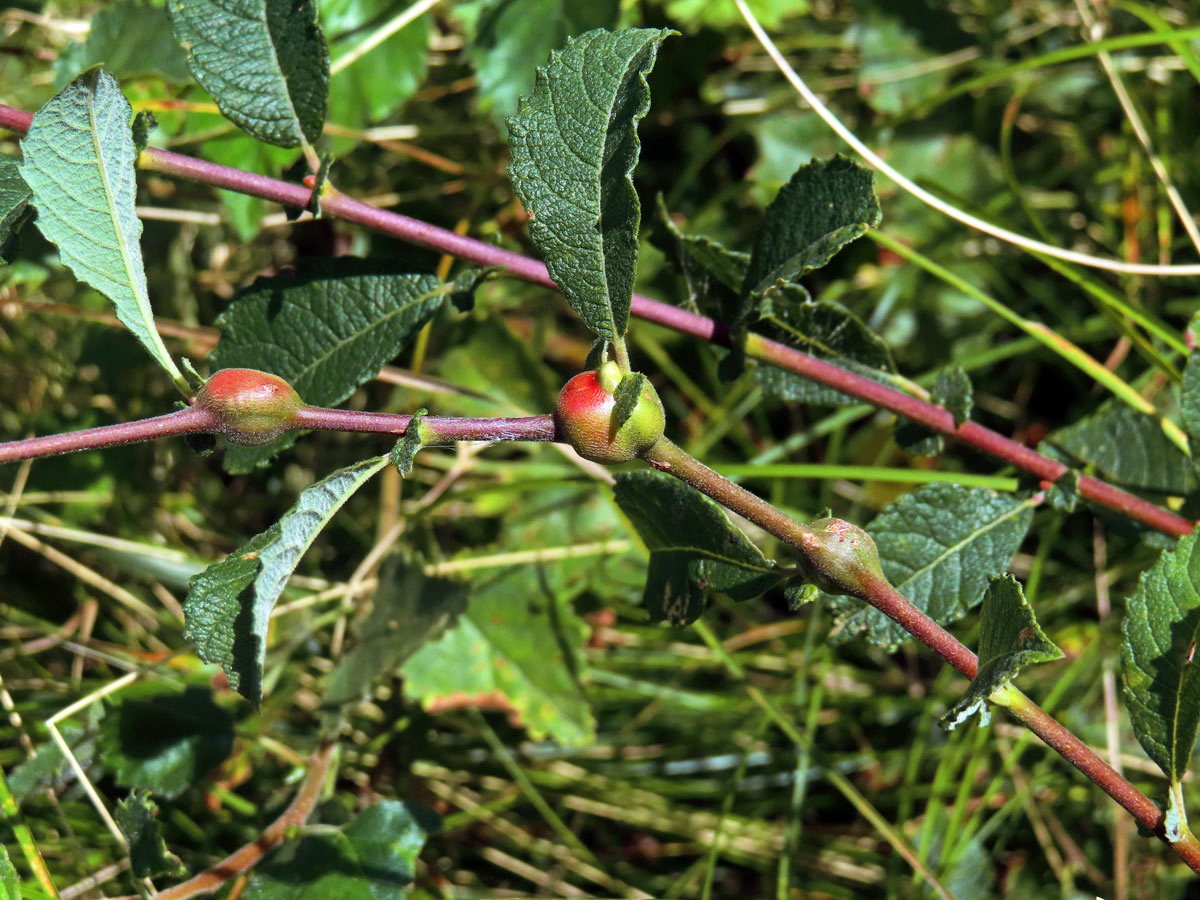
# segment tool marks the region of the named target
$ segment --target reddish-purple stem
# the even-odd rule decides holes
[[[745,353],[920,423],[1031,473],[1048,486],[1067,472],[1068,467],[998,433],[970,421],[956,426],[952,415],[944,409],[753,333],[747,338]],[[323,212],[482,265],[503,267],[524,280],[557,289],[544,264],[523,256],[391,211],[385,211],[333,191],[320,200]],[[140,155],[142,168],[264,198],[292,207],[305,208],[312,192],[305,187],[151,147]],[[1181,536],[1191,533],[1193,522],[1097,479],[1084,475],[1078,481],[1081,496],[1170,535]],[[694,313],[635,294],[630,311],[635,316],[714,343],[729,346],[731,333],[724,325]],[[32,115],[0,104],[0,126],[23,134],[28,129]]]
[[[421,418],[422,433],[427,443],[452,443],[458,441],[535,441],[546,442],[555,440],[555,428],[551,415],[514,418],[465,418],[426,416]],[[296,428],[404,435],[413,416],[405,415],[311,407],[304,407],[296,413],[294,422]]]
[[[1176,843],[1166,839],[1163,812],[1123,776],[1116,772],[1071,732],[1025,696],[1016,692],[1017,700],[1007,707],[1007,711],[1055,750],[1180,855],[1192,869],[1200,874],[1200,843],[1189,831]],[[815,569],[822,569],[816,546],[807,539],[814,529],[797,521],[754,494],[733,483],[664,439],[648,452],[646,459],[654,468],[674,475],[791,546]],[[841,584],[841,590],[874,606],[931,649],[968,679],[975,677],[979,665],[975,654],[944,628],[916,607],[882,576],[864,569],[856,572],[852,583]]]
[[[164,415],[137,421],[9,442],[0,444],[0,464],[10,462],[201,432],[222,432],[217,417],[211,410],[193,406]],[[430,416],[421,418],[425,444],[445,444],[463,441],[547,442],[556,440],[555,427],[551,415],[515,418],[463,418]],[[303,429],[373,433],[402,436],[407,430],[413,416],[305,406],[295,413],[290,430]]]
[[[98,449],[168,437],[210,431],[217,425],[211,411],[192,406],[163,415],[141,420],[14,441],[0,444],[0,464],[24,459],[37,458],[92,449]]]

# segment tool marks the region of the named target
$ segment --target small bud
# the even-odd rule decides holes
[[[266,444],[295,426],[296,412],[305,405],[294,389],[280,377],[253,369],[228,368],[214,373],[195,396],[193,405],[216,414],[217,423],[214,429],[232,443],[245,446]]]
[[[836,594],[857,594],[865,574],[883,578],[876,544],[868,533],[860,527],[837,518],[822,518],[811,523],[811,530],[801,539],[807,553],[801,564],[806,576],[824,592]]]

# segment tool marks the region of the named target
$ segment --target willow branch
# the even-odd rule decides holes
[[[1103,790],[1139,822],[1175,851],[1193,870],[1200,874],[1200,842],[1187,831],[1179,841],[1169,841],[1164,831],[1165,816],[1158,806],[1104,761],[1071,732],[1013,687],[1004,694],[1007,711]],[[652,467],[677,477],[797,550],[809,571],[826,572],[828,561],[814,537],[816,530],[793,519],[770,504],[713,471],[664,438],[645,456]],[[935,652],[965,677],[975,678],[979,660],[971,650],[902,595],[881,574],[861,568],[837,585],[837,592],[851,595],[875,607]]]
[[[71,432],[0,443],[0,463],[109,447],[195,433],[222,433],[213,411],[195,405],[172,413],[146,419]],[[421,417],[425,444],[450,444],[460,441],[548,442],[556,440],[554,421],[550,415],[513,418]],[[319,430],[383,434],[399,437],[406,433],[413,416],[312,407],[303,407],[296,413],[290,430]]]
[[[1048,487],[1069,471],[1067,466],[971,421],[958,425],[949,411],[753,333],[745,341],[746,355],[789,371],[919,423],[936,432],[957,439],[985,453],[1024,470]],[[518,254],[394,212],[379,209],[332,190],[320,199],[322,212],[483,266],[498,266],[526,281],[558,290],[543,263]],[[142,169],[259,197],[295,208],[307,208],[312,192],[306,187],[150,147],[138,157]],[[1171,536],[1189,535],[1194,523],[1091,476],[1080,477],[1077,489],[1082,497]],[[637,317],[722,346],[732,346],[730,329],[712,319],[635,294],[630,311]],[[0,103],[0,126],[22,134],[27,131],[33,116]]]

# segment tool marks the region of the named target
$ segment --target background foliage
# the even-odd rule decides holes
[[[195,655],[179,614],[187,579],[278,520],[305,487],[388,446],[386,439],[324,434],[299,441],[267,469],[245,462],[235,476],[176,441],[45,460],[0,472],[7,533],[0,532],[2,722],[0,761],[60,889],[114,865],[102,893],[130,893],[125,852],[102,825],[42,725],[51,714],[137,670],[144,678],[64,720],[61,731],[109,805],[144,823],[136,789],[154,790],[161,837],[192,873],[254,838],[284,805],[335,699],[358,696],[363,683],[334,664],[396,673],[363,693],[342,734],[336,787],[301,858],[340,853],[370,867],[373,820],[403,820],[408,847],[385,889],[415,883],[414,896],[927,896],[891,844],[909,841],[955,897],[1185,896],[1187,870],[1076,774],[1003,721],[939,728],[965,684],[910,642],[894,653],[853,636],[867,613],[817,603],[793,613],[782,585],[745,604],[714,593],[698,625],[669,630],[643,622],[648,552],[666,560],[671,546],[642,546],[609,488],[549,446],[424,451],[403,483],[390,471],[353,496],[310,552],[276,608],[260,712],[251,711]],[[567,35],[599,25],[675,27],[654,69],[636,180],[644,216],[636,290],[680,303],[696,288],[676,274],[656,195],[680,229],[749,252],[775,194],[802,162],[844,149],[772,69],[729,3],[595,4],[587,16],[546,0],[447,1],[347,67],[338,62],[404,6],[380,0],[330,0],[317,4],[333,61],[325,138],[340,191],[528,252],[525,223],[508,179],[506,116],[533,84],[532,67]],[[1053,54],[1085,44],[1081,9],[1062,3],[979,3],[754,3],[754,8],[807,80],[891,164],[960,207],[1058,244],[1131,260],[1189,258],[1189,246],[1094,52],[1059,63]],[[1042,627],[1067,658],[1029,670],[1021,684],[1094,747],[1121,739],[1120,763],[1149,795],[1162,799],[1165,784],[1134,742],[1126,713],[1104,703],[1122,643],[1120,608],[1164,542],[1092,510],[1024,506],[1013,473],[955,444],[923,457],[886,414],[773,383],[750,367],[731,382],[712,348],[634,319],[629,349],[664,399],[673,440],[804,520],[832,511],[863,525],[922,480],[975,484],[979,521],[1028,521],[995,556],[1009,557]],[[871,240],[857,240],[804,282],[811,296],[852,310],[882,339],[878,358],[928,388],[951,363],[971,374],[975,420],[1034,445],[1041,441],[1152,497],[1193,491],[1191,466],[1146,418],[1104,406],[1096,383],[995,313],[995,305],[1070,338],[1169,412],[1184,360],[1100,299],[1106,291],[1179,332],[1199,306],[1195,281],[1105,277],[1061,269],[968,231],[881,181],[882,230],[992,298],[993,306]],[[321,280],[284,274],[302,259],[356,254],[400,271],[446,272],[436,255],[330,220],[294,222],[262,201],[142,174],[138,196],[148,291],[174,353],[201,362],[215,346],[214,322],[255,279],[278,275],[300,303],[321,303]],[[146,416],[170,408],[173,388],[96,293],[76,282],[34,228],[23,229],[21,254],[0,272],[0,438],[9,439]],[[12,5],[0,20],[0,100],[34,111],[83,68],[103,60],[135,108],[155,113],[151,143],[269,175],[303,176],[301,151],[262,145],[227,122],[189,75],[161,6],[140,0]],[[353,408],[480,416],[549,411],[558,385],[583,367],[592,336],[559,295],[513,281],[488,282],[471,312],[423,306],[425,284],[362,284],[411,312],[396,328],[426,329],[378,380],[348,398]],[[1196,59],[1189,43],[1121,50],[1113,59],[1185,200],[1196,206]],[[1114,6],[1109,34],[1187,25],[1185,6]],[[932,559],[963,522],[930,485],[902,503],[930,510]],[[387,626],[391,608],[434,638],[417,650],[348,639]],[[290,896],[283,861],[256,874],[251,896]],[[951,572],[929,569],[931,599],[952,602]],[[420,609],[459,608],[462,577],[472,579],[470,602],[454,622]],[[432,822],[403,805],[420,801],[445,817],[413,864]],[[954,631],[976,647],[979,615],[963,610]],[[358,565],[398,539],[406,557]],[[866,817],[841,786],[848,784],[881,814]],[[801,730],[777,729],[764,704],[777,708]]]

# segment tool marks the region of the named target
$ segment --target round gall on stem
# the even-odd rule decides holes
[[[571,379],[560,392],[553,416],[558,440],[568,443],[585,459],[605,464],[625,462],[644,455],[662,436],[665,428],[665,412],[654,388],[646,381],[631,415],[619,428],[614,428],[615,393],[622,379],[622,374],[616,362],[606,362],[598,371],[584,372]]]
[[[283,378],[264,372],[251,369],[229,368],[214,373],[195,396],[193,405],[214,413],[218,422],[215,430],[232,443],[245,446],[266,444],[296,426],[296,414],[304,405],[296,391]]]

